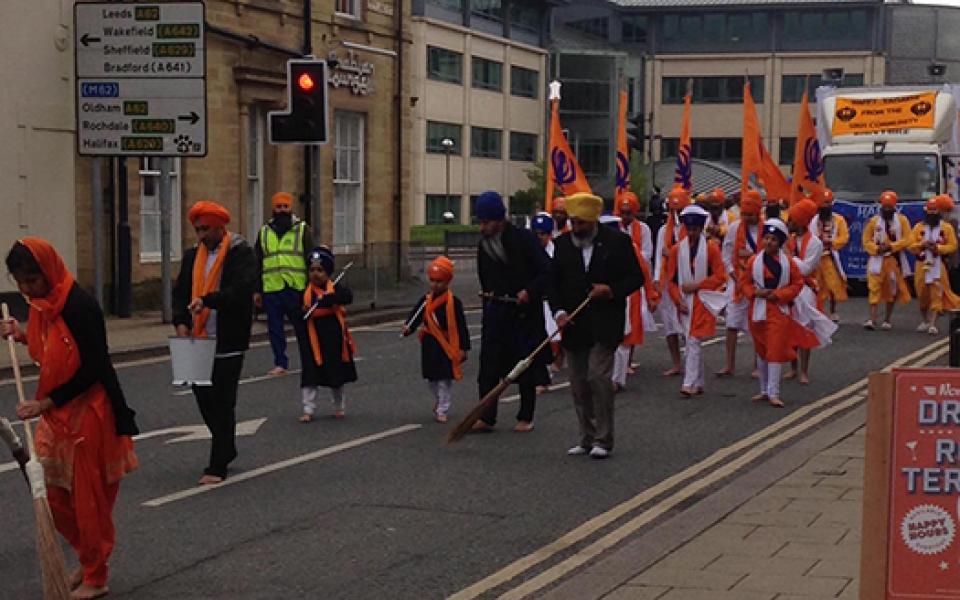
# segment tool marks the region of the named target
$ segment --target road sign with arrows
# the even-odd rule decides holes
[[[201,1],[150,4],[76,3],[75,8],[77,144],[81,156],[160,156],[201,157],[207,154],[204,5]]]

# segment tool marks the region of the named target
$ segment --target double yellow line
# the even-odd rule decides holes
[[[753,462],[770,450],[800,435],[835,415],[851,408],[865,399],[867,378],[863,378],[842,389],[795,411],[771,425],[716,452],[702,461],[666,479],[615,507],[589,520],[547,545],[449,597],[449,600],[471,600],[505,584],[540,564],[582,542],[599,531],[690,480],[695,480],[565,559],[499,596],[500,600],[520,600],[557,581],[590,561],[702,490],[724,479]],[[949,340],[944,339],[933,343],[891,363],[884,370],[909,366],[918,367],[927,365],[947,354]],[[721,465],[731,457],[743,451],[742,455]]]

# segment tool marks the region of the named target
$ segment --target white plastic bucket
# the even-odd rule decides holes
[[[169,344],[173,377],[172,381],[173,385],[184,385],[211,386],[216,349],[216,338],[170,337]]]

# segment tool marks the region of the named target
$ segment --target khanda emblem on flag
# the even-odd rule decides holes
[[[814,138],[807,139],[803,149],[803,158],[806,169],[806,179],[815,182],[819,181],[824,172],[824,165],[821,156],[820,148],[818,140]]]
[[[616,170],[616,187],[618,191],[622,192],[627,190],[630,182],[630,167],[628,158],[622,152],[618,151],[616,157],[617,161]]]
[[[674,184],[679,185],[688,190],[692,189],[692,175],[691,152],[691,148],[689,144],[684,144],[679,147],[676,162]]]
[[[551,163],[553,168],[554,180],[557,186],[562,186],[570,184],[577,180],[576,166],[575,162],[560,147],[555,147],[551,154]]]

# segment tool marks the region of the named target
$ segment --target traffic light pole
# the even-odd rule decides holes
[[[132,251],[131,230],[129,222],[127,163],[126,157],[120,156],[118,160],[118,183],[119,201],[117,233],[118,276],[118,304],[116,312],[120,318],[129,318],[131,314],[132,288]]]
[[[162,311],[162,323],[172,323],[172,301],[171,268],[170,260],[171,252],[172,181],[171,176],[173,158],[163,157],[159,159],[160,170],[159,193],[160,223],[161,279]]]
[[[313,231],[316,238],[320,237],[319,220],[319,210],[314,214],[315,208],[313,204],[313,150],[311,145],[303,145],[303,216],[308,222]],[[313,55],[312,38],[312,0],[304,0],[303,15],[303,54],[305,58]],[[326,81],[318,83],[326,87]],[[319,196],[319,180],[318,182],[318,198]]]

